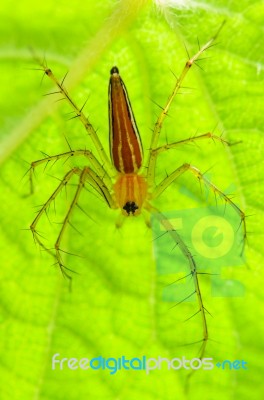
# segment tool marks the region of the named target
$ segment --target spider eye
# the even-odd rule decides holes
[[[135,211],[139,208],[137,205],[134,201],[128,201],[124,206],[123,208],[127,213],[129,216],[131,212],[134,216]]]

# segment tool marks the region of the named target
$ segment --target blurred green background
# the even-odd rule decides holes
[[[260,399],[263,392],[263,259],[262,252],[263,230],[263,116],[263,35],[264,3],[250,0],[185,2],[186,7],[178,7],[176,1],[111,1],[35,2],[24,0],[19,2],[3,1],[0,7],[0,86],[1,130],[0,134],[1,224],[1,279],[0,322],[1,342],[0,399],[192,399]],[[241,298],[217,298],[210,295],[210,277],[201,277],[202,291],[206,307],[214,317],[208,316],[210,339],[205,355],[217,361],[227,359],[248,361],[248,370],[227,370],[197,371],[190,380],[189,393],[185,393],[186,371],[156,370],[147,375],[142,371],[120,371],[111,376],[107,370],[91,371],[51,369],[51,356],[58,352],[63,357],[141,357],[197,357],[201,344],[185,345],[201,339],[202,329],[199,315],[184,323],[197,309],[197,303],[187,303],[171,308],[175,304],[162,301],[162,291],[176,276],[157,276],[152,234],[141,218],[129,218],[121,230],[115,228],[118,211],[108,210],[103,202],[91,192],[82,193],[81,204],[88,216],[77,210],[72,222],[82,236],[69,226],[62,248],[82,257],[64,256],[65,264],[79,274],[74,275],[72,292],[49,256],[38,249],[27,229],[34,218],[36,211],[58,184],[58,180],[75,164],[74,160],[36,171],[34,196],[29,196],[28,176],[23,177],[32,161],[43,157],[41,152],[52,154],[68,151],[65,135],[73,149],[91,148],[85,131],[77,119],[70,120],[69,107],[55,96],[41,96],[55,89],[38,68],[31,51],[45,59],[56,75],[62,78],[68,70],[65,84],[80,107],[88,99],[85,109],[107,150],[108,144],[107,90],[110,68],[117,64],[127,86],[146,154],[160,105],[164,105],[175,81],[173,74],[179,75],[187,58],[185,46],[192,55],[198,50],[197,37],[202,45],[215,33],[224,19],[226,24],[215,46],[204,55],[205,59],[191,71],[165,122],[160,142],[174,141],[213,130],[227,139],[240,144],[229,148],[209,141],[163,153],[158,161],[157,182],[184,162],[191,162],[203,171],[210,169],[210,177],[215,184],[233,195],[233,199],[248,215],[248,244],[246,248],[247,265],[241,268],[229,266],[222,270],[222,277],[236,279],[244,284],[247,293]],[[155,202],[162,211],[200,207],[205,200],[198,184],[193,177],[185,175]],[[56,200],[56,214],[51,208],[48,220],[45,216],[39,228],[51,248],[72,196],[73,185]]]

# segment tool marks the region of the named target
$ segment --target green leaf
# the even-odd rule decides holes
[[[0,102],[2,119],[0,136],[1,188],[1,296],[0,309],[1,339],[1,399],[185,399],[260,398],[263,391],[263,307],[262,275],[263,205],[263,76],[262,25],[264,13],[263,2],[244,0],[229,2],[186,2],[187,7],[177,7],[177,2],[157,1],[159,8],[146,1],[55,2],[48,1],[35,3],[28,0],[9,2],[1,6],[1,45]],[[197,67],[192,68],[172,106],[162,129],[160,144],[179,140],[214,130],[228,141],[240,143],[230,147],[206,140],[197,146],[186,146],[160,154],[157,165],[157,182],[185,162],[193,163],[203,172],[209,170],[210,179],[221,189],[235,193],[234,201],[247,215],[248,242],[246,248],[246,266],[234,269],[229,266],[221,271],[222,278],[239,280],[246,289],[244,297],[211,297],[210,277],[200,275],[201,288],[206,307],[214,317],[208,316],[209,340],[205,355],[217,361],[242,359],[248,363],[248,370],[213,369],[196,371],[189,380],[189,389],[186,394],[186,381],[188,373],[185,369],[167,370],[165,360],[160,370],[146,371],[121,370],[111,375],[109,370],[73,370],[66,368],[52,370],[52,356],[58,352],[61,358],[132,357],[196,358],[203,338],[200,314],[184,322],[197,311],[197,302],[184,302],[176,307],[162,297],[165,286],[175,280],[172,275],[162,276],[157,273],[152,232],[147,228],[143,217],[127,218],[121,230],[114,227],[120,212],[108,209],[105,203],[92,192],[84,191],[80,205],[89,216],[76,209],[72,222],[81,235],[69,225],[63,241],[63,249],[80,257],[63,254],[65,265],[74,271],[72,292],[50,255],[35,246],[29,227],[40,205],[47,200],[67,171],[74,165],[85,165],[85,160],[71,160],[36,170],[34,196],[29,196],[28,174],[23,178],[32,161],[43,157],[42,152],[52,155],[68,151],[65,135],[72,149],[94,149],[78,119],[73,119],[69,106],[56,95],[41,97],[55,89],[46,76],[40,85],[42,75],[32,53],[46,60],[47,64],[61,80],[68,70],[65,85],[80,108],[88,98],[85,110],[108,152],[107,88],[110,68],[117,64],[126,84],[141,135],[146,157],[153,128],[160,109],[157,105],[164,106],[173,86],[187,59],[186,50],[192,55],[198,51],[197,37],[202,45],[215,34],[224,19],[226,23],[217,41],[217,45],[207,51]],[[200,207],[204,204],[199,185],[191,174],[186,173],[154,203],[162,212]],[[56,201],[56,213],[50,208],[49,219],[44,215],[39,230],[49,248],[53,246],[76,187],[75,179],[66,194],[63,190]],[[167,247],[173,258],[177,251]]]

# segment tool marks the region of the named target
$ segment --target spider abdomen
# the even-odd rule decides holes
[[[146,199],[147,195],[147,183],[145,178],[139,175],[135,174],[120,174],[113,188],[114,188],[115,197],[117,205],[122,210],[124,215],[138,215],[141,211],[141,209]]]
[[[141,141],[136,122],[125,85],[121,78],[117,67],[113,67],[111,70],[111,75],[109,85],[109,119],[110,149],[113,163],[118,172],[125,174],[136,173],[141,167],[143,154]]]

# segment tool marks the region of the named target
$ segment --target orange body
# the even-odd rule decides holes
[[[147,195],[147,183],[144,177],[136,174],[121,174],[118,178],[114,186],[114,190],[117,204],[120,208],[124,210],[123,214],[128,214],[137,215],[140,213],[142,205],[143,205]]]
[[[118,172],[120,173],[114,186],[115,197],[118,206],[122,209],[124,214],[129,215],[138,215],[147,195],[147,183],[144,177],[137,174],[142,164],[143,153],[141,141],[134,116],[131,106],[126,88],[121,78],[117,67],[113,67],[110,72],[111,74],[109,85],[109,119],[110,149],[113,163]]]

